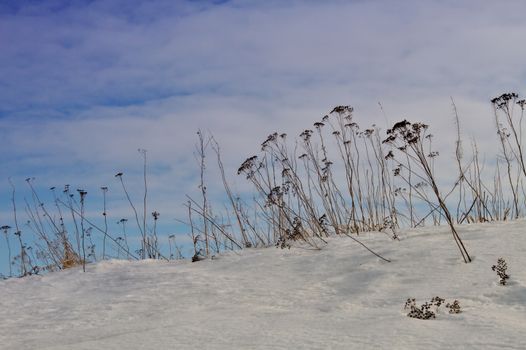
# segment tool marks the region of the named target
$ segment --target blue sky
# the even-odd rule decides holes
[[[24,179],[32,176],[39,191],[68,184],[88,190],[91,195],[94,214],[98,212],[100,186],[108,186],[111,205],[117,216],[130,216],[114,174],[123,170],[136,197],[140,199],[141,161],[137,148],[148,149],[150,201],[170,226],[183,212],[184,193],[195,193],[197,163],[193,154],[198,128],[212,132],[222,146],[226,167],[237,189],[243,189],[246,183],[234,175],[238,165],[259,148],[260,141],[275,130],[295,135],[337,104],[353,104],[357,119],[365,124],[386,125],[401,118],[427,120],[446,145],[453,140],[449,132],[452,125],[451,96],[455,99],[463,120],[465,136],[485,140],[494,136],[489,98],[506,91],[524,92],[526,48],[523,44],[526,27],[524,1],[262,1],[117,1],[4,1],[0,1],[0,196],[0,223],[11,224],[9,176],[17,186],[21,203],[28,194]],[[218,179],[210,174],[211,191],[221,192]],[[481,142],[481,150],[494,154],[493,144]],[[385,114],[378,108],[381,101]]]

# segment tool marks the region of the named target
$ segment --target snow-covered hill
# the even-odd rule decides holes
[[[0,349],[320,349],[526,349],[526,220],[516,222],[461,226],[459,231],[474,261],[465,265],[446,226],[401,232],[401,241],[391,241],[383,233],[370,233],[359,238],[393,262],[385,263],[348,238],[333,238],[321,252],[299,248],[288,249],[249,249],[199,263],[146,261],[137,262],[105,261],[88,266],[86,274],[78,269],[0,282]],[[443,305],[434,320],[421,320],[407,317],[403,309],[406,299],[413,296],[420,305],[438,295],[448,301],[459,300],[462,312],[450,315]],[[500,256],[507,260],[510,277],[508,286],[501,286],[496,274],[491,268]]]

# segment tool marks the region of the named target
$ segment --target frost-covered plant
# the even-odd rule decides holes
[[[507,268],[507,264],[505,260],[502,258],[498,258],[497,263],[497,265],[492,265],[492,270],[495,271],[500,279],[499,283],[501,284],[499,285],[506,285],[508,280],[510,276],[506,273]]]

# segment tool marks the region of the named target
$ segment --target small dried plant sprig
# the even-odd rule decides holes
[[[80,225],[81,223],[82,255],[82,260],[83,272],[86,272],[86,256],[85,241],[86,231],[84,228],[84,220],[85,198],[88,192],[82,189],[77,189],[78,194],[79,192],[80,200],[80,206],[81,220]]]
[[[519,174],[522,174],[522,177],[526,177],[526,157],[523,142],[524,141],[523,134],[524,130],[523,126],[525,99],[518,100],[519,94],[512,92],[510,93],[505,93],[490,100],[494,108],[494,116],[500,143],[502,155],[506,163],[509,186],[513,196],[513,208],[515,218],[519,217],[521,213],[520,196],[519,185],[520,181]],[[514,111],[515,104],[519,106],[521,110],[519,117]],[[514,165],[516,161],[518,166],[517,174],[515,174]]]
[[[431,304],[427,303],[427,302],[420,306],[421,307],[416,306],[416,300],[413,298],[408,298],[405,304],[404,309],[409,310],[407,316],[411,318],[415,318],[424,320],[433,319],[436,317],[435,312],[431,311],[430,308]]]
[[[436,318],[439,309],[442,305],[446,303],[445,299],[438,296],[434,296],[429,302],[426,302],[419,307],[416,304],[416,298],[408,298],[405,303],[404,310],[409,310],[407,316],[413,318],[425,320],[432,319]],[[448,303],[444,306],[449,309],[449,314],[457,314],[461,312],[461,308],[458,300],[454,300],[453,303]]]
[[[446,306],[449,309],[449,313],[452,314],[458,314],[462,312],[460,304],[458,300],[454,300],[453,303],[447,303]]]
[[[8,254],[9,272],[9,277],[12,277],[12,267],[11,250],[8,236],[8,232],[11,228],[12,227],[8,225],[4,225],[0,228],[4,233],[8,250]]]
[[[106,259],[106,241],[108,234],[107,210],[106,205],[107,201],[106,200],[108,190],[108,186],[104,186],[100,188],[102,192],[103,196],[103,212],[102,214],[104,218],[104,230],[103,243],[102,260]]]
[[[507,280],[511,277],[507,274],[507,265],[506,261],[502,258],[498,258],[497,263],[497,265],[492,265],[492,270],[495,271],[500,279],[499,281],[500,285],[504,285],[503,286],[507,284]]]

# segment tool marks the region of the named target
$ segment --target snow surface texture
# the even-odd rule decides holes
[[[390,264],[380,260],[346,237],[330,239],[328,246],[320,251],[301,249],[251,249],[196,263],[147,261],[131,262],[113,260],[89,265],[85,274],[79,269],[0,282],[0,349],[360,349],[526,349],[526,220],[516,222],[460,226],[459,231],[474,260],[471,264],[464,264],[452,237],[445,226],[401,232],[401,241],[392,241],[383,233],[373,233],[361,236],[362,241],[392,260]],[[408,297],[414,297],[419,305],[438,295],[448,301],[459,300],[463,313],[450,315],[443,306],[434,320],[420,320],[407,317],[403,307]],[[499,285],[499,278],[491,268],[500,256],[506,260],[511,278],[506,286]]]

